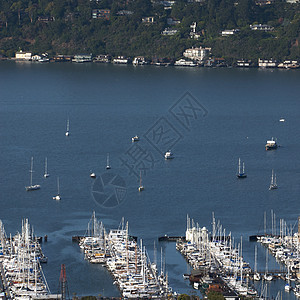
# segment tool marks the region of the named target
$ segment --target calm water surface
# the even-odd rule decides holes
[[[117,227],[122,217],[129,222],[130,233],[143,239],[149,254],[153,260],[153,242],[165,253],[166,267],[173,290],[178,292],[195,293],[181,275],[190,271],[185,261],[176,250],[174,243],[157,243],[157,238],[165,234],[185,235],[187,213],[201,226],[211,229],[212,211],[229,234],[230,230],[237,241],[243,236],[244,257],[253,267],[255,243],[248,243],[248,236],[263,231],[263,217],[265,210],[270,228],[271,210],[275,212],[278,225],[281,218],[296,229],[296,222],[299,212],[300,172],[299,168],[300,126],[299,71],[219,69],[195,69],[121,66],[93,64],[45,64],[2,62],[0,66],[0,218],[9,234],[21,230],[21,218],[28,218],[38,236],[48,235],[48,242],[43,244],[44,253],[48,256],[48,263],[43,268],[52,292],[57,293],[61,263],[66,265],[70,294],[118,296],[119,293],[106,269],[101,266],[87,264],[78,246],[71,241],[72,235],[84,234],[93,209],[108,229]],[[118,206],[113,208],[103,207],[93,199],[91,191],[93,182],[89,175],[91,169],[99,174],[105,173],[106,153],[110,154],[111,171],[125,178],[127,189],[126,199]],[[176,159],[166,162],[144,136],[152,127],[163,116],[182,137],[172,149]],[[138,181],[120,161],[132,149],[131,137],[137,134],[141,137],[140,146],[155,158],[155,164],[143,175],[144,193],[137,193]],[[199,113],[197,119],[192,119],[188,131],[171,114],[170,109],[188,91],[208,112],[206,117]],[[34,183],[41,184],[41,190],[27,193],[23,187],[29,183],[30,156],[34,157]],[[238,181],[235,176],[239,156],[245,162],[248,179]],[[275,136],[281,146],[277,151],[265,152],[265,141]],[[277,174],[279,189],[275,191],[268,190],[272,168]],[[279,290],[283,291],[284,282],[276,281],[269,286],[270,295],[276,296]],[[258,246],[259,269],[263,270],[265,266],[265,249]],[[56,192],[56,177],[60,176],[61,202],[51,200]],[[43,179],[44,161],[47,155],[50,178]],[[280,269],[273,258],[269,257],[269,269]],[[70,137],[65,137],[66,119],[70,119]],[[295,299],[292,294],[283,294],[283,299]],[[279,122],[279,118],[285,118],[287,122]]]

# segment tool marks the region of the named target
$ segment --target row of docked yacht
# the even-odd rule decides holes
[[[50,292],[47,282],[41,267],[41,262],[46,262],[47,258],[43,254],[40,245],[29,224],[28,219],[24,219],[22,223],[22,231],[13,237],[7,238],[2,222],[0,220],[0,268],[2,281],[6,294],[6,298],[20,300],[41,299],[45,299],[49,298]]]
[[[142,241],[138,244],[137,240],[129,235],[128,222],[124,227],[124,220],[118,229],[112,229],[107,233],[102,223],[97,220],[94,212],[88,226],[88,234],[80,239],[79,245],[83,250],[86,258],[92,263],[97,263],[104,264],[114,278],[114,283],[118,286],[123,298],[166,298],[172,294],[172,290],[168,283],[168,278],[162,270],[159,274],[155,263],[151,263],[148,255]]]
[[[255,295],[256,291],[246,283],[243,279],[248,277],[248,275],[252,272],[249,264],[244,261],[242,255],[242,239],[237,248],[234,245],[233,239],[230,233],[227,237],[224,230],[218,221],[217,225],[213,214],[213,227],[212,234],[209,234],[208,230],[204,227],[202,228],[187,216],[187,227],[185,240],[181,239],[176,242],[176,247],[183,255],[194,270],[198,270],[199,272],[198,276],[189,275],[190,282],[196,283],[197,288],[200,282],[203,288],[208,282],[207,277],[209,273],[210,280],[213,284],[218,285],[220,290],[226,298],[227,294],[236,295]],[[214,279],[218,277],[218,282]],[[220,285],[220,277],[222,282]]]
[[[300,298],[300,258],[299,254],[300,248],[300,218],[298,218],[298,225],[299,231],[293,234],[291,229],[287,226],[285,221],[282,218],[280,221],[280,226],[279,235],[274,234],[274,230],[272,235],[257,236],[257,240],[269,250],[279,263],[284,264],[287,270],[286,274],[284,278],[286,280],[285,291],[293,290],[296,296]]]

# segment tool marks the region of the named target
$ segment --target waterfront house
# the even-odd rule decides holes
[[[114,58],[112,62],[115,64],[127,64],[129,63],[129,59],[124,56],[119,56],[115,58]]]
[[[266,60],[262,59],[258,59],[258,66],[264,68],[273,68],[277,67],[278,63],[276,60],[272,59]]]
[[[185,50],[183,54],[184,57],[194,60],[203,61],[209,54],[211,50],[211,48],[202,48],[201,46],[198,48],[190,48]]]
[[[53,57],[53,60],[56,62],[65,62],[70,61],[68,62],[73,61],[71,60],[75,57],[68,55],[57,55]]]
[[[278,68],[282,68],[291,69],[299,68],[300,66],[297,60],[287,60],[283,61],[284,62],[278,64]]]
[[[87,62],[91,62],[92,60],[92,54],[78,54],[77,56],[76,54],[72,60],[72,62],[81,63]]]
[[[110,10],[108,9],[93,9],[92,12],[92,18],[95,19],[100,19],[109,20],[110,18]]]
[[[148,63],[145,59],[146,58],[142,56],[138,56],[134,58],[132,64],[135,65],[144,65]]]
[[[251,65],[251,60],[241,59],[243,60],[237,60],[236,65],[238,67],[250,67]]]
[[[19,60],[30,61],[32,57],[32,53],[28,52],[24,52],[21,50],[17,52],[16,51],[15,58],[17,60]]]
[[[109,55],[97,55],[94,59],[93,61],[96,62],[105,63],[109,63],[111,60],[111,56]]]
[[[39,61],[42,57],[39,55],[33,55],[31,58],[32,61]]]

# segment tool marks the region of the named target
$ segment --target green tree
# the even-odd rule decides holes
[[[225,299],[223,295],[221,293],[213,291],[210,291],[207,296],[208,296],[208,300],[223,300]]]

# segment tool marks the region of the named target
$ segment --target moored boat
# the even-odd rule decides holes
[[[273,150],[277,149],[278,146],[277,143],[273,138],[273,136],[271,140],[267,140],[265,147],[266,150]]]
[[[31,191],[40,189],[40,185],[37,184],[35,185],[32,184],[33,168],[33,157],[31,157],[31,162],[30,177],[30,185],[25,187],[26,191]]]
[[[164,156],[166,160],[167,159],[173,159],[174,157],[172,152],[170,151],[172,150],[170,150],[166,152]]]

